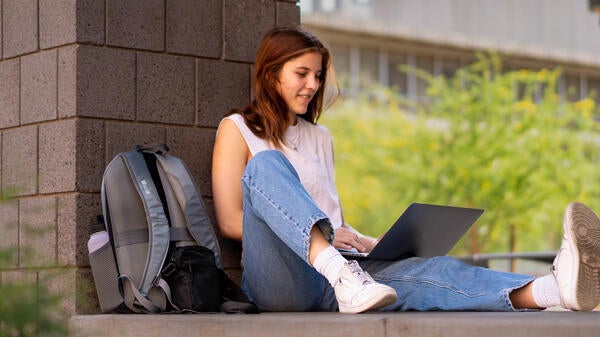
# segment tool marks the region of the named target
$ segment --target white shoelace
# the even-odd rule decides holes
[[[350,260],[349,262],[348,260],[348,265],[353,274],[354,274],[363,285],[369,284],[374,282],[373,280],[367,272],[363,271],[359,264],[354,260]]]

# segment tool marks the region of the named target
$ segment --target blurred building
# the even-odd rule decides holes
[[[475,52],[493,50],[502,55],[505,69],[520,69],[563,68],[563,75],[559,83],[559,93],[564,99],[577,100],[595,92],[595,100],[600,103],[600,15],[591,11],[588,0],[330,0],[301,0],[302,23],[327,43],[334,55],[334,63],[344,91],[349,94],[356,93],[364,86],[375,83],[391,86],[410,99],[419,100],[424,97],[426,85],[413,74],[400,71],[397,64],[413,65],[436,75],[450,75],[458,68],[475,60]]]

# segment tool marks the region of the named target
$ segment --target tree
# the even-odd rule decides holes
[[[483,208],[487,210],[474,227],[469,240],[464,240],[453,252],[457,254],[480,252],[517,251],[557,249],[560,243],[564,208],[571,200],[579,200],[600,211],[600,193],[597,142],[598,125],[594,118],[598,109],[591,97],[572,103],[559,98],[557,85],[561,70],[532,70],[503,71],[500,59],[494,55],[480,55],[477,62],[459,70],[450,78],[438,77],[416,70],[429,83],[428,102],[417,107],[409,107],[389,89],[379,89],[356,99],[343,99],[325,113],[321,122],[331,129],[336,147],[336,174],[347,221],[367,233],[378,236],[413,201]]]

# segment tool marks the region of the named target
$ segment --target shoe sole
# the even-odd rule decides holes
[[[569,205],[570,211],[567,212],[567,219],[564,230],[570,236],[572,244],[570,246],[574,260],[573,267],[579,266],[579,270],[572,270],[572,275],[577,275],[574,283],[575,289],[568,292],[576,298],[566,299],[566,304],[576,310],[591,310],[595,308],[600,301],[600,221],[594,212],[586,206],[580,203],[573,203]]]
[[[368,311],[376,310],[380,308],[384,307],[393,303],[397,300],[397,295],[394,289],[390,289],[390,290],[383,292],[378,296],[373,298],[369,301],[359,306],[355,307],[339,304],[339,311],[342,313],[360,313]]]

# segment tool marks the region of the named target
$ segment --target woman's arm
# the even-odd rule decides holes
[[[242,237],[243,198],[241,180],[247,161],[250,159],[251,155],[247,145],[239,130],[233,121],[226,119],[220,125],[216,138],[213,152],[212,171],[212,186],[217,222],[221,235],[224,237],[241,241]]]

